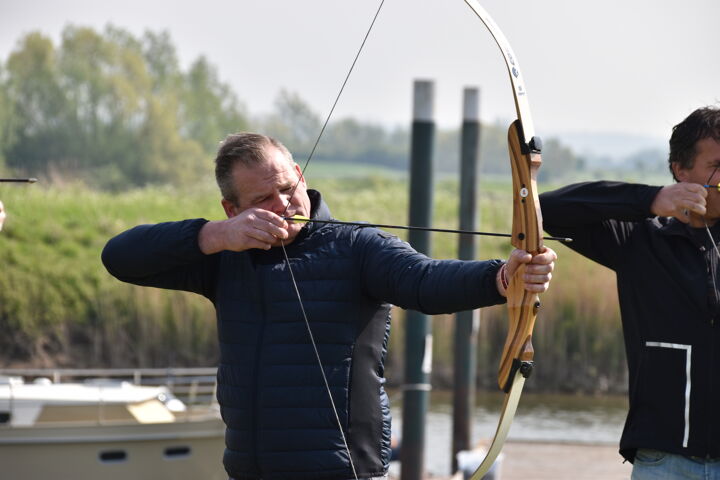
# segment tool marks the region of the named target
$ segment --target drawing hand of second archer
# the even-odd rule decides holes
[[[694,183],[684,182],[680,182],[675,184],[666,186],[661,189],[656,196],[651,205],[651,214],[663,217],[674,217],[684,223],[689,223],[691,214],[695,214],[702,217],[706,214],[706,198],[708,194],[707,190],[701,185]]]

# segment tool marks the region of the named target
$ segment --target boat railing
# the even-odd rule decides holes
[[[55,383],[90,383],[100,385],[104,382],[117,382],[126,381],[136,385],[147,386],[164,386],[177,398],[185,404],[187,408],[186,412],[188,416],[199,411],[204,411],[209,407],[216,408],[216,402],[216,368],[202,368],[147,368],[125,369],[68,369],[64,368],[50,369],[0,369],[0,376],[21,377],[25,383],[31,383],[38,379],[46,378]]]

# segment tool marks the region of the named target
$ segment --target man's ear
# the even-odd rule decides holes
[[[302,169],[299,164],[295,163],[294,164],[294,168],[302,184],[307,188],[307,184],[303,175]]]
[[[678,162],[672,162],[671,164],[671,168],[674,176],[677,181],[682,182],[686,181],[687,179],[687,171],[681,167],[680,163]]]
[[[222,206],[228,218],[232,218],[238,214],[237,210],[234,204],[231,202],[223,198],[221,201]]]

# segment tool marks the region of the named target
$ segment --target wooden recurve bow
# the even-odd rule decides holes
[[[541,141],[535,135],[522,74],[516,57],[505,36],[484,8],[475,0],[464,0],[488,29],[500,48],[509,73],[518,118],[509,126],[508,141],[512,169],[513,197],[512,246],[535,254],[542,251],[542,220],[536,185],[537,174],[541,164]],[[530,375],[533,367],[533,350],[531,339],[537,311],[540,305],[538,295],[525,290],[523,278],[526,265],[521,265],[510,279],[507,294],[509,322],[509,331],[503,350],[498,376],[498,385],[506,394],[497,429],[486,456],[470,480],[478,480],[489,471],[503,446],[513,420],[526,378]]]

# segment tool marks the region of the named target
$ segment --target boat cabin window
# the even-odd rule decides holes
[[[122,462],[127,460],[127,452],[123,450],[111,450],[109,451],[104,451],[100,452],[99,457],[100,461],[104,463],[113,463]]]
[[[169,447],[165,448],[164,452],[164,456],[166,459],[170,459],[185,458],[190,456],[191,452],[191,448],[188,446],[177,446],[173,447]]]

